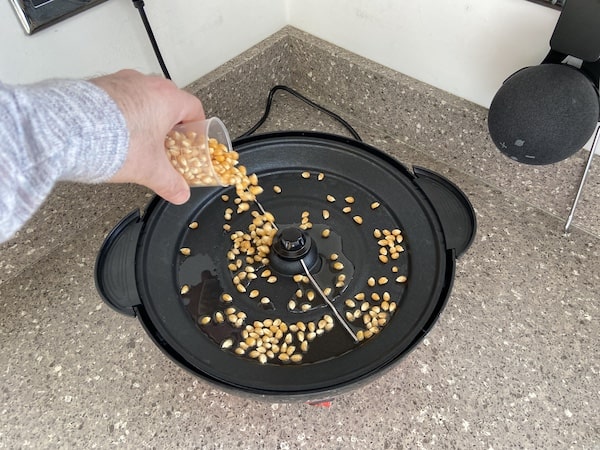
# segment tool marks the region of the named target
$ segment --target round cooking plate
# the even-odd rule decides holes
[[[254,299],[237,291],[233,283],[227,253],[231,247],[231,232],[246,229],[252,220],[251,212],[235,214],[229,222],[224,219],[225,208],[233,207],[234,188],[194,188],[191,200],[183,206],[176,206],[157,198],[145,215],[143,228],[137,244],[135,276],[141,303],[137,308],[157,342],[173,357],[198,374],[228,386],[256,394],[289,396],[330,391],[353,384],[380,371],[409,351],[438,314],[449,288],[449,264],[442,227],[429,200],[414,182],[414,176],[395,160],[370,146],[340,137],[313,133],[284,133],[251,137],[239,141],[235,147],[249,173],[256,173],[264,192],[257,198],[266,210],[272,212],[278,225],[297,226],[304,211],[308,211],[313,228],[308,231],[319,251],[321,262],[315,275],[326,288],[336,275],[327,258],[333,252],[338,253],[348,275],[344,287],[335,289],[331,297],[338,311],[344,316],[349,309],[344,302],[360,292],[389,292],[397,308],[379,334],[356,344],[337,321],[333,329],[312,341],[301,363],[282,363],[275,358],[263,364],[247,356],[233,353],[242,331],[230,323],[199,325],[200,319],[232,306],[246,314],[245,324],[259,320],[279,318],[287,323],[318,321],[331,310],[317,296],[308,311],[290,310],[288,304],[298,286],[291,278],[280,275],[276,283],[270,284],[259,278],[252,287],[261,290],[261,295]],[[373,234],[374,228],[402,230],[404,251],[397,260],[384,264],[378,259],[380,246]],[[368,287],[368,277],[390,279],[385,286]],[[220,299],[223,292],[231,294],[234,300],[226,305]],[[365,325],[360,319],[349,324],[355,332]],[[221,343],[233,337],[234,347],[222,350]],[[322,238],[320,232],[325,226],[332,230],[329,239]],[[259,302],[263,295],[271,299],[267,308]],[[394,282],[399,274],[408,277],[405,283]],[[192,251],[188,257],[179,252],[184,246]],[[180,295],[182,285],[191,286],[188,293]],[[355,202],[349,206],[343,198],[353,196]],[[352,219],[356,214],[362,217],[362,225]],[[230,232],[222,230],[226,221],[232,227]],[[329,219],[323,219],[322,210],[330,211]],[[281,186],[282,193],[274,193],[274,185]],[[376,210],[370,206],[375,200],[381,204]],[[229,202],[222,201],[222,194],[230,195]],[[347,205],[353,209],[349,214],[342,211]],[[190,229],[188,224],[198,222],[198,228]],[[335,196],[335,202],[328,201],[327,195]],[[310,172],[310,178],[303,178],[303,172]]]

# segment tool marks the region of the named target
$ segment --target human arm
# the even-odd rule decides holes
[[[171,82],[160,77],[146,76],[134,71],[122,71],[117,73],[88,81],[78,80],[53,80],[26,86],[8,86],[0,84],[0,241],[7,240],[31,217],[59,180],[94,183],[109,182],[130,182],[145,185],[167,200],[177,204],[184,203],[190,197],[189,188],[181,176],[172,168],[164,151],[164,136],[177,123],[205,118],[200,100],[190,94],[180,90]]]

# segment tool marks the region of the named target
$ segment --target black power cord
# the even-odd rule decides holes
[[[255,125],[239,137],[246,137],[254,133],[258,128],[264,124],[269,115],[271,108],[274,94],[279,90],[285,91],[306,103],[312,107],[328,115],[345,127],[357,141],[362,141],[361,137],[351,125],[338,115],[311,100],[294,90],[284,85],[275,85],[269,92],[265,109],[263,115]]]
[[[159,63],[163,73],[166,78],[170,80],[171,78],[161,54],[161,53],[149,22],[144,9],[144,0],[133,0],[133,4],[138,10],[143,23],[154,51]]]
[[[344,126],[356,140],[361,141],[363,140],[351,125],[338,115],[311,100],[294,90],[284,85],[275,85],[269,92],[265,109],[263,115],[253,127],[241,135],[240,138],[248,136],[254,133],[259,127],[263,125],[269,115],[271,108],[274,94],[279,90],[285,91],[304,102],[310,106],[326,114]],[[144,9],[144,0],[133,0],[133,4],[138,10],[159,63],[166,79],[171,79],[165,63],[162,57],[161,53]]]

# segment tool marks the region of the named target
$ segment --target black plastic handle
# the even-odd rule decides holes
[[[447,249],[453,249],[458,259],[470,246],[476,234],[477,223],[474,209],[465,194],[454,184],[443,176],[424,168],[414,166],[413,171],[416,177],[415,182],[424,192],[436,210],[444,231]]]
[[[139,210],[135,210],[121,220],[108,235],[100,249],[96,262],[95,271],[96,289],[107,304],[120,313],[136,317],[135,307],[141,303],[136,284],[135,264],[137,245],[140,233],[143,226]]]

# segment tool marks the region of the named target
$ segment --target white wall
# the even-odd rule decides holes
[[[290,0],[291,25],[410,76],[487,107],[496,91],[506,77],[516,70],[525,66],[539,64],[549,49],[549,40],[559,15],[558,11],[522,0]]]
[[[185,0],[146,0],[146,10],[173,79],[180,86],[187,84],[252,46],[288,23],[335,44],[437,87],[487,107],[506,75],[523,66],[539,63],[548,50],[548,42],[558,16],[557,11],[523,0]],[[87,77],[128,67],[147,72],[161,73],[137,11],[130,0],[111,0],[32,36],[25,36],[8,0],[0,2],[0,80],[9,83],[26,83],[49,77]]]
[[[51,77],[87,77],[110,72],[123,68],[134,68],[146,73],[161,73],[138,12],[130,0],[110,0],[31,36],[25,34],[8,0],[1,0],[0,5],[0,80],[6,83],[28,83]],[[146,0],[145,8],[167,66],[174,81],[181,87],[205,74],[282,28],[287,22],[285,0]]]

